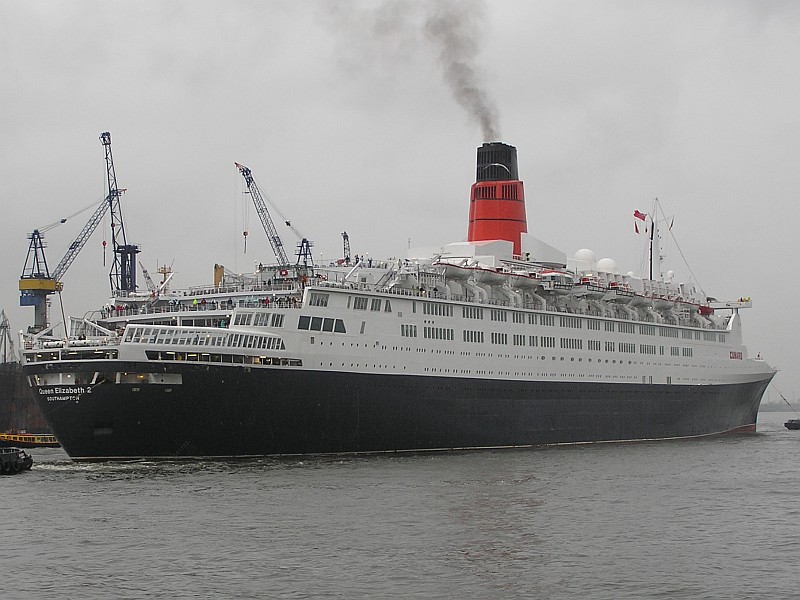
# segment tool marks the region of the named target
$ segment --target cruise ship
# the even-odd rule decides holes
[[[96,313],[71,319],[66,336],[56,337],[51,330],[23,335],[24,369],[36,401],[65,451],[75,460],[145,457],[215,457],[444,450],[683,438],[755,430],[760,400],[776,371],[743,345],[740,311],[752,305],[748,296],[719,302],[659,271],[648,279],[620,273],[615,262],[582,248],[571,257],[528,233],[523,183],[519,178],[516,147],[492,141],[477,148],[476,180],[470,191],[468,240],[445,245],[432,256],[316,268],[297,279],[283,269],[262,267],[249,281],[236,280],[216,266],[213,285],[170,293],[162,282],[159,298],[133,294],[116,298]],[[636,216],[656,242],[658,220],[637,211]]]

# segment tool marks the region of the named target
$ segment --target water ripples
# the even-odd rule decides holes
[[[792,477],[800,442],[800,433],[783,430],[783,414],[765,413],[759,434],[673,442],[591,445],[520,450],[314,458],[73,463],[59,450],[36,451],[33,471],[2,479],[4,539],[14,541],[4,584],[9,598],[53,596],[88,598],[550,598],[793,598],[790,582],[800,558],[800,537],[791,527],[800,510]]]

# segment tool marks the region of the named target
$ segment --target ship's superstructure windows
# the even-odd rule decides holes
[[[527,318],[528,316],[528,324],[532,325],[536,325],[538,322],[538,315],[535,313],[528,313]]]
[[[285,349],[282,339],[273,335],[261,334],[230,333],[230,330],[210,330],[188,329],[172,326],[165,326],[152,328],[135,325],[129,325],[124,338],[126,343],[201,346],[266,348]]]
[[[615,330],[614,325],[615,325],[613,321],[606,321],[605,324],[605,331],[608,332],[612,332]]]
[[[158,361],[177,361],[200,362],[231,364],[286,366],[298,367],[302,366],[302,359],[283,357],[257,356],[234,354],[204,353],[146,350],[146,355],[149,360]],[[153,377],[161,377],[166,375],[154,372]],[[142,383],[162,383],[161,381],[146,381]],[[176,383],[173,381],[165,381],[164,383]]]
[[[384,311],[387,312],[392,312],[391,304],[389,299],[386,299],[385,303],[385,307]]]
[[[353,310],[367,310],[369,298],[365,297],[358,296],[354,298],[353,305]]]
[[[616,343],[613,341],[605,341],[605,351],[608,352],[614,352]]]
[[[684,339],[692,339],[694,333],[690,330],[685,330],[685,329],[681,331],[681,337]]]
[[[560,316],[560,326],[563,327],[581,329],[582,327],[582,321],[579,317],[564,316]]]
[[[100,348],[88,348],[84,349],[75,349],[55,350],[32,353],[25,354],[25,362],[47,362],[61,360],[76,360],[97,359],[112,360],[118,358],[118,350],[114,349]]]
[[[423,314],[439,316],[446,316],[450,317],[453,316],[453,305],[433,302],[422,302]]]
[[[307,315],[300,315],[298,322],[298,330],[306,330],[330,332],[341,333],[346,333],[345,326],[342,319],[338,319],[306,316]]]
[[[454,331],[453,329],[437,327],[429,327],[425,326],[427,327],[423,327],[423,337],[427,339],[432,339],[453,341],[454,337]]]
[[[523,324],[525,321],[525,313],[524,313],[516,311],[512,313],[513,322],[516,323]]]
[[[670,351],[671,356],[680,356],[680,348],[678,347],[672,347],[671,346]]]
[[[620,333],[635,334],[636,332],[635,324],[629,323],[620,322],[618,324]]]
[[[550,348],[556,348],[556,338],[553,336],[540,336],[541,347]]]
[[[655,336],[657,331],[655,326],[651,325],[640,325],[639,328],[640,334],[645,335],[650,335]]]
[[[462,306],[462,317],[470,319],[483,319],[483,308],[470,306]]]
[[[678,330],[673,328],[667,327],[659,327],[659,335],[663,337],[667,337],[676,338],[678,337]]]
[[[537,347],[539,345],[538,342],[538,336],[533,335],[529,335],[531,336],[528,336],[528,342],[529,346],[533,347]]]
[[[526,346],[526,336],[521,334],[513,334],[513,345],[518,346]]]
[[[491,335],[491,344],[507,344],[507,337],[508,337],[506,333],[492,332]]]
[[[600,351],[601,349],[601,342],[598,340],[587,340],[587,346],[588,350],[593,351]]]
[[[272,313],[271,327],[282,327],[284,319],[284,313]]]
[[[237,313],[235,317],[234,325],[239,325],[246,326],[251,325],[253,317],[253,313]]]
[[[709,332],[705,331],[707,332],[703,332],[703,339],[706,341],[717,341],[717,336],[716,332]]]
[[[620,352],[625,353],[636,353],[636,345],[633,343],[620,342],[618,347]]]
[[[311,306],[328,307],[329,294],[325,293],[315,292],[310,293],[309,305]]]
[[[473,343],[484,343],[484,334],[482,331],[464,330],[463,333],[463,341]]]
[[[653,355],[656,354],[656,347],[655,345],[647,344],[640,344],[640,345],[639,349],[641,354],[649,354]]]
[[[506,322],[508,314],[507,311],[503,310],[495,309],[491,309],[491,321]]]
[[[724,343],[726,340],[726,334],[724,333],[718,333],[718,341]]]
[[[693,355],[693,348],[689,348],[686,347],[682,348],[682,355],[685,357],[692,357]]]
[[[410,324],[401,324],[401,336],[406,337],[417,337],[417,326]]]
[[[571,338],[560,338],[560,347],[563,349],[575,349],[579,350],[583,348],[583,344],[581,339]]]
[[[377,298],[373,298],[371,301],[370,311],[380,311],[382,302],[381,299]]]
[[[599,320],[595,319],[587,319],[586,321],[587,329],[592,330],[599,331],[601,327],[601,323]]]
[[[553,315],[546,315],[542,314],[544,315],[540,315],[540,321],[541,325],[550,326],[555,326],[555,316]]]

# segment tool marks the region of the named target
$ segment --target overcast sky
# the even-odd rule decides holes
[[[0,2],[1,101],[0,190],[2,213],[0,304],[17,330],[32,322],[32,308],[19,308],[17,285],[27,251],[26,233],[99,202],[106,193],[104,156],[99,133],[111,131],[118,185],[128,190],[123,198],[127,239],[142,246],[141,260],[153,274],[158,264],[173,264],[176,288],[211,282],[214,262],[241,273],[274,258],[233,162],[247,164],[261,186],[325,261],[342,256],[341,231],[349,232],[353,252],[377,257],[405,256],[408,246],[436,246],[466,238],[469,188],[474,179],[475,150],[485,139],[487,113],[496,138],[518,146],[520,177],[525,181],[529,232],[570,255],[582,247],[615,259],[623,272],[643,269],[642,242],[634,233],[632,210],[650,212],[656,196],[673,224],[677,244],[666,242],[667,264],[682,282],[693,276],[706,293],[723,300],[752,296],[754,308],[743,313],[746,344],[782,371],[774,382],[791,402],[800,391],[800,372],[795,365],[800,286],[793,272],[800,179],[800,2],[588,1],[405,2],[141,1]],[[101,241],[110,239],[107,229],[97,231],[63,279],[66,312],[79,315],[104,303],[110,290]],[[454,95],[454,79],[441,58],[449,41],[474,78],[472,111]],[[90,216],[88,211],[47,233],[47,258],[52,269]],[[279,228],[288,250],[298,242],[288,228]],[[242,230],[250,231],[245,255]]]

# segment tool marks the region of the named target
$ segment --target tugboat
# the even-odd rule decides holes
[[[26,470],[30,470],[33,464],[33,457],[20,448],[0,448],[0,472],[4,475],[14,474]]]

